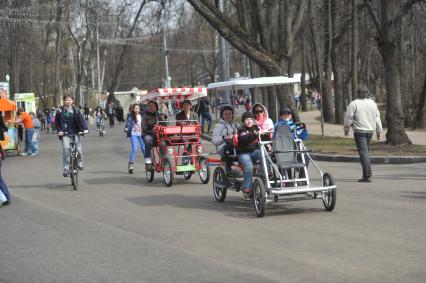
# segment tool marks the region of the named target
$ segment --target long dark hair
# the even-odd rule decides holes
[[[136,114],[134,110],[134,109],[137,105],[140,109],[140,107],[139,103],[135,103],[132,105],[131,112],[132,118],[135,123],[137,122],[137,119]]]

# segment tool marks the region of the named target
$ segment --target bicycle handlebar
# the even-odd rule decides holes
[[[71,137],[76,135],[76,134],[69,134],[68,132],[58,132],[58,135],[63,136],[66,136]],[[84,130],[83,132],[78,132],[77,135],[81,136],[84,136],[85,134]],[[88,134],[88,130],[86,130],[87,132]],[[62,133],[62,135],[60,134]]]

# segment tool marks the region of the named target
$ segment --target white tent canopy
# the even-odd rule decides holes
[[[296,83],[300,82],[300,78],[292,78],[281,76],[275,77],[264,77],[249,79],[233,80],[229,81],[221,82],[210,83],[207,87],[207,89],[212,89],[225,91],[236,90],[241,90],[259,87],[267,87],[272,86],[289,84]]]

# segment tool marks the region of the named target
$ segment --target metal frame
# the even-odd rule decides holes
[[[303,194],[306,200],[306,193],[318,193],[320,194],[315,194],[310,198],[323,198],[322,192],[323,192],[338,188],[336,185],[324,187],[325,186],[315,186],[311,187],[305,158],[305,154],[317,170],[322,182],[324,174],[317,164],[314,161],[309,154],[309,151],[305,147],[302,140],[298,139],[294,140],[298,149],[296,150],[290,150],[287,152],[293,152],[302,153],[302,163],[306,166],[302,167],[305,172],[305,178],[288,178],[280,173],[278,166],[271,159],[266,149],[266,145],[273,144],[273,141],[262,141],[261,136],[263,133],[259,135],[259,144],[261,152],[261,159],[263,174],[265,181],[265,185],[267,193],[267,203],[272,202],[277,202],[278,200],[276,196],[286,196],[298,194]],[[268,169],[268,163],[279,180],[279,187],[275,188],[271,185],[277,183],[277,180],[270,180]],[[295,187],[283,187],[287,183],[293,183]],[[298,186],[297,182],[306,182],[306,185]],[[291,200],[297,200],[296,198]]]

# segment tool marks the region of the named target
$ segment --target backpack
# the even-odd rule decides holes
[[[41,124],[39,119],[37,118],[33,118],[32,120],[33,126],[35,129],[39,129],[41,128]]]
[[[209,106],[207,101],[203,100],[199,102],[198,112],[201,113],[209,112]]]

